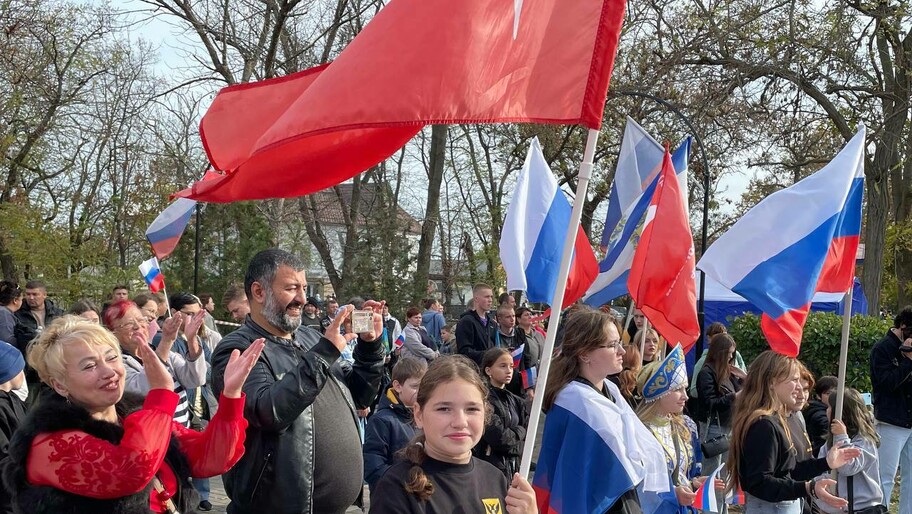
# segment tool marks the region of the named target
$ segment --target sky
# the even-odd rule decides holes
[[[128,14],[129,18],[133,23],[130,30],[130,37],[144,40],[152,44],[157,55],[156,63],[156,71],[163,76],[173,78],[175,83],[179,83],[181,71],[196,65],[190,56],[195,49],[194,41],[185,35],[185,29],[169,21],[166,15],[149,16],[150,6],[139,0],[113,0],[112,5]],[[720,189],[722,198],[731,200],[736,203],[747,188],[751,173],[740,173],[724,177]],[[690,159],[700,159],[695,145]],[[204,91],[211,89],[210,84],[195,86]],[[99,4],[100,0],[83,0],[90,4]],[[598,216],[603,216],[600,209]],[[208,106],[204,102],[203,109]]]

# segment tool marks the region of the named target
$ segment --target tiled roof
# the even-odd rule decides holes
[[[322,224],[331,225],[345,225],[343,209],[348,209],[351,202],[354,184],[348,183],[337,185],[340,195],[332,188],[314,193],[317,207],[317,218]],[[377,210],[381,208],[380,199],[377,194],[377,184],[362,184],[360,191],[360,207],[358,219],[354,221],[358,227],[369,226],[368,220],[380,215]],[[421,226],[417,220],[400,207],[397,207],[397,216],[401,224],[409,226],[409,233],[420,234]],[[338,201],[341,195],[342,202]]]

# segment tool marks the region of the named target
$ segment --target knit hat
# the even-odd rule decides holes
[[[25,362],[22,353],[15,347],[5,342],[0,341],[0,384],[7,382],[17,376],[25,368]]]
[[[315,298],[313,297],[308,297],[306,300],[305,306],[308,305],[313,305],[314,307],[319,308],[319,306]]]

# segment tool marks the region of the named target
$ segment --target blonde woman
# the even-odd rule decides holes
[[[664,450],[669,477],[673,487],[675,503],[667,495],[664,499],[678,509],[682,514],[695,512],[692,506],[696,496],[695,491],[705,483],[706,477],[701,475],[701,460],[700,443],[695,422],[682,413],[687,400],[687,377],[684,354],[680,346],[676,346],[663,361],[650,364],[639,373],[638,386],[643,399],[636,413]]]
[[[71,315],[56,319],[29,348],[27,361],[49,388],[14,435],[3,468],[3,481],[16,511],[34,514],[75,513],[190,512],[196,505],[190,477],[210,477],[226,472],[243,455],[246,426],[241,388],[263,347],[262,338],[243,353],[234,352],[225,375],[225,387],[217,414],[202,433],[187,429],[172,419],[178,402],[171,375],[148,344],[138,345],[137,355],[142,361],[150,388],[147,397],[124,395],[125,371],[120,346],[114,336],[101,326]]]
[[[638,348],[642,348],[642,365],[644,366],[656,361],[660,361],[664,358],[665,348],[665,342],[651,326],[648,330],[639,330],[633,338],[632,345]]]

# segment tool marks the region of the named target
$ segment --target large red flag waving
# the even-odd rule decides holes
[[[628,288],[637,308],[641,309],[660,335],[666,338],[672,346],[681,344],[686,354],[700,336],[700,330],[696,306],[695,265],[693,242],[686,210],[670,155],[666,149],[662,168],[628,277]]]
[[[226,173],[218,179],[195,184],[177,195],[210,202],[301,196],[341,182],[391,156],[426,124],[513,122],[577,124],[599,129],[624,12],[625,0],[391,0],[332,63],[281,78],[223,88],[201,122],[201,136],[212,166]]]

